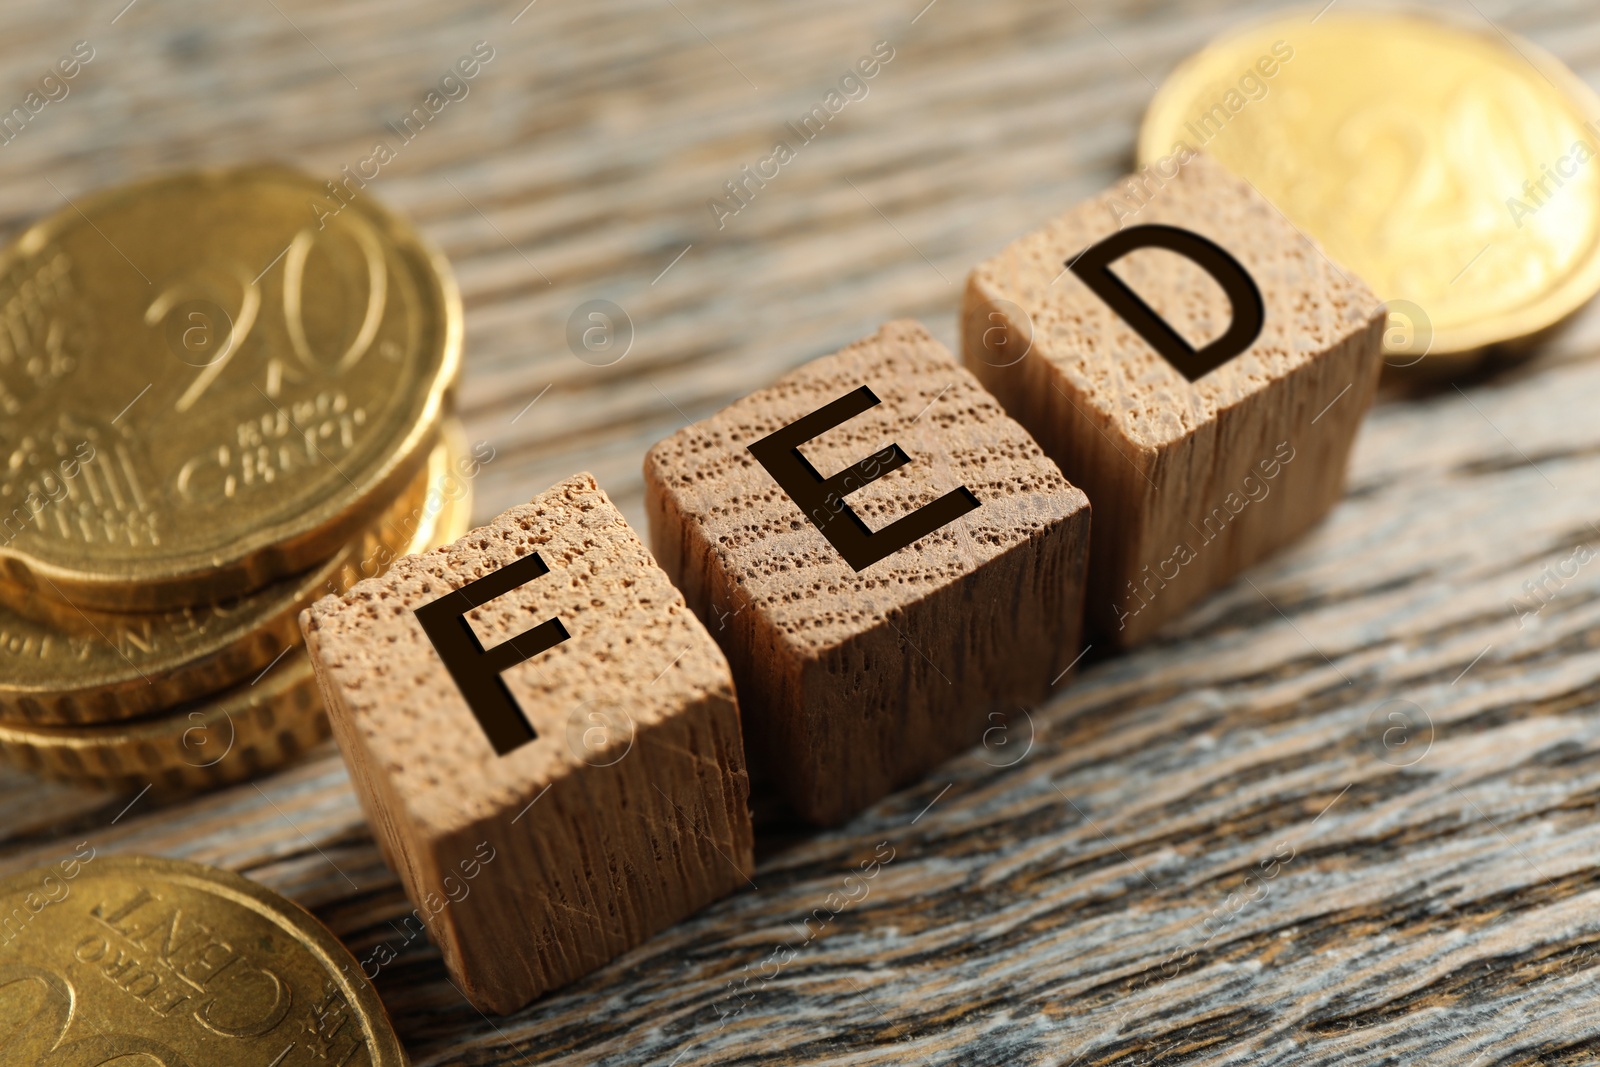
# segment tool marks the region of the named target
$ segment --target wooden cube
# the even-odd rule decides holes
[[[644,464],[653,551],[729,656],[744,712],[747,743],[797,813],[814,822],[834,824],[981,739],[998,720],[1042,699],[1078,655],[1089,520],[1088,501],[943,347],[916,322],[894,322],[874,336],[813,362],[653,447]]]
[[[752,867],[752,839],[738,710],[725,657],[592,476],[581,473],[443,548],[401,559],[383,575],[313,604],[300,618],[334,730],[376,835],[459,986],[479,1008],[504,1014],[592,969],[745,882]]]
[[[963,310],[964,362],[1090,498],[1096,511],[1087,608],[1089,630],[1123,646],[1140,640],[1205,594],[1317,523],[1341,495],[1349,448],[1376,390],[1382,357],[1383,308],[1369,287],[1332,261],[1249,185],[1202,155],[1123,183],[1009,246],[969,275]]]

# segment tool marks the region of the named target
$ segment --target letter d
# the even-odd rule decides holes
[[[1234,257],[1209,239],[1177,227],[1159,224],[1144,224],[1123,229],[1084,251],[1066,264],[1077,276],[1176,369],[1193,382],[1248,349],[1259,335],[1264,323],[1264,302],[1254,281]],[[1163,248],[1188,258],[1221,285],[1230,302],[1233,318],[1225,334],[1197,351],[1123,281],[1109,270],[1111,264],[1139,248]]]

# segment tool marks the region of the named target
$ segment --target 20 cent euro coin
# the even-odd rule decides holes
[[[250,167],[186,172],[86,196],[30,228],[0,256],[0,563],[8,581],[70,603],[115,610],[174,608],[244,593],[331,557],[374,519],[422,467],[460,360],[461,306],[447,263],[404,223],[358,192],[335,213],[325,184],[287,168]]]

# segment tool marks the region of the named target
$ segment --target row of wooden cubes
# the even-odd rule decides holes
[[[385,575],[313,605],[302,621],[339,741],[379,842],[416,903],[450,970],[475,1005],[502,1013],[584,973],[746,881],[753,863],[745,751],[804,819],[836,823],[979,741],[992,716],[1042,701],[1079,656],[1085,623],[1098,640],[1128,645],[1321,517],[1339,495],[1351,440],[1377,386],[1383,315],[1380,303],[1240,180],[1196,157],[1144,203],[1136,223],[1168,237],[1122,254],[1127,192],[1115,190],[1012,245],[970,275],[963,312],[965,369],[916,322],[896,322],[657,444],[644,461],[653,556],[589,475],[576,475],[448,547],[401,560]],[[457,901],[458,867],[488,854],[492,872]],[[1213,245],[1248,275],[1241,284],[1205,258]],[[1159,317],[1176,339],[1157,344],[1145,315]],[[1234,342],[1239,354],[1208,367],[1207,356]],[[1253,336],[1235,336],[1253,314]]]

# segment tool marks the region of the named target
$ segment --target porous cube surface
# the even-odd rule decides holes
[[[580,473],[445,547],[398,560],[385,574],[310,606],[301,620],[337,738],[375,833],[455,979],[476,1006],[503,1014],[607,961],[666,926],[744,883],[753,863],[747,778],[731,677],[722,653],[592,476]],[[553,617],[560,620],[569,638],[504,671],[503,680],[536,736],[499,756],[415,615],[415,610],[535,551],[550,571],[471,610],[464,616],[483,647],[490,650]]]
[[[1248,184],[1200,154],[1130,178],[1011,245],[970,273],[964,301],[963,360],[1092,500],[1096,519],[1087,608],[1091,631],[1127,645],[1146,636],[1210,590],[1316,523],[1341,495],[1349,447],[1376,390],[1382,357],[1383,306],[1366,284],[1336,263]],[[1124,228],[1147,224],[1180,227],[1215,243],[1237,260],[1259,289],[1265,311],[1261,332],[1245,351],[1191,382],[1068,267],[1082,252]],[[1224,288],[1197,264],[1166,248],[1142,248],[1117,260],[1109,268],[1196,349],[1223,335],[1231,323],[1232,307]]]
[[[800,815],[815,822],[836,823],[953,754],[979,743],[995,712],[1008,717],[1042,698],[1077,655],[1089,519],[1088,501],[950,353],[914,321],[888,323],[877,334],[814,362],[654,446],[644,464],[653,551],[728,655],[739,691],[750,750]],[[864,385],[881,401],[798,448],[823,478],[898,444],[910,461],[841,497],[874,532],[963,486],[979,506],[858,572],[781,486],[748,446]]]

